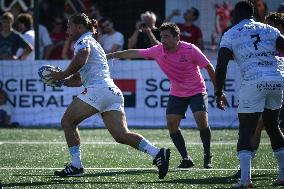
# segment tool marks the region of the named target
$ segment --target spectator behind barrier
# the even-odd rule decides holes
[[[0,89],[0,127],[16,127],[20,125],[17,122],[11,123],[11,110],[7,103],[8,96],[6,92],[5,91]]]
[[[48,31],[46,26],[41,24],[38,25],[39,39],[39,59],[47,59],[47,58],[49,55],[50,50],[49,50],[52,44],[52,40],[51,39]],[[32,8],[28,10],[28,13],[32,15],[33,17],[34,11]]]
[[[98,24],[97,31],[97,33],[102,34],[103,32],[101,27],[102,21],[104,17],[102,13],[103,13],[103,11],[102,6],[101,6],[98,4],[94,4],[87,9],[87,14],[89,17],[90,18],[97,20]]]
[[[107,18],[103,18],[105,19],[101,19],[101,25],[103,33],[103,34],[99,36],[98,40],[105,52],[106,53],[111,53],[117,51],[123,50],[124,42],[124,37],[122,33],[115,30],[113,22],[109,19]]]
[[[22,33],[23,38],[34,48],[35,42],[35,32],[33,28],[33,18],[31,14],[27,13],[22,13],[18,15],[16,23],[17,29],[20,33]],[[35,58],[35,54],[33,50],[26,58],[26,60],[34,60]],[[16,55],[18,56],[22,54],[23,53],[23,49],[21,48],[17,51]]]
[[[65,41],[67,37],[66,28],[65,29],[66,22],[63,16],[55,16],[53,19],[52,25],[52,29],[50,33],[50,36],[52,40],[52,44],[48,52],[49,56],[47,55],[47,58],[53,60],[62,59],[62,50],[64,46]],[[70,55],[70,53],[67,53],[69,58],[71,58]]]
[[[128,40],[128,48],[131,49],[135,48],[138,49],[142,49],[151,47],[159,43],[160,39],[160,34],[159,30],[156,26],[156,21],[157,19],[155,13],[148,11],[146,11],[140,15],[141,19],[141,20],[136,22],[136,24],[134,32],[130,38]]]
[[[219,38],[229,25],[232,17],[232,11],[233,7],[227,2],[226,1],[222,4],[215,4],[215,15],[216,13],[215,20],[215,26],[214,30],[211,35],[211,49],[213,50],[217,49],[217,42]]]
[[[1,17],[0,21],[2,26],[2,30],[0,34],[0,60],[17,60],[15,59],[25,60],[26,58],[33,50],[32,46],[17,32],[12,28],[12,26],[14,22],[14,16],[9,12],[5,12]],[[19,48],[23,48],[23,53],[16,57],[16,53]]]
[[[260,0],[253,0],[254,8],[255,12],[254,13],[254,17],[255,21],[261,22],[264,23],[265,21],[265,17],[267,14],[267,12],[268,8],[266,3],[264,2],[266,1]]]
[[[179,28],[181,33],[180,34],[181,41],[183,41],[194,44],[195,45],[201,49],[203,52],[204,47],[203,42],[203,35],[201,29],[192,22],[196,21],[199,17],[199,12],[197,8],[192,7],[189,9],[187,9],[183,16],[185,21],[184,23],[177,23],[177,25]],[[178,16],[181,14],[179,9],[176,9],[172,11],[172,12],[165,20],[165,22],[167,22],[171,20],[174,16]]]

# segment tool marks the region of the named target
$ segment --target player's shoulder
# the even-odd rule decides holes
[[[163,44],[161,43],[158,44],[153,46],[149,48],[146,49],[148,49],[160,51],[163,51]]]
[[[230,26],[226,28],[222,34],[222,38],[228,38],[232,39],[236,36],[242,35],[241,33],[246,30],[246,29],[250,27],[255,27],[252,25],[256,25],[255,24],[254,20],[250,19],[245,19],[241,21],[240,22]]]
[[[79,46],[84,44],[88,42],[89,41],[94,40],[93,33],[92,32],[88,32],[79,37],[79,39],[75,42],[75,46]]]
[[[196,47],[194,44],[183,41],[180,41],[180,48],[182,49],[186,49],[191,50]]]
[[[186,42],[184,41],[180,41],[180,44],[179,51],[186,53],[191,53],[189,54],[193,53],[201,51],[200,50],[195,44]]]
[[[84,42],[84,40],[82,39],[78,40],[77,40],[74,45],[74,47],[75,49],[80,47],[83,46]]]
[[[278,28],[276,28],[268,24],[263,24],[266,29],[269,30],[269,33],[275,32],[274,33],[280,34],[280,30],[279,32]]]

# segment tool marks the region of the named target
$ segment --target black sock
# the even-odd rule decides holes
[[[211,132],[210,128],[208,128],[200,130],[200,137],[203,144],[204,151],[204,155],[212,156],[211,155]]]
[[[188,154],[185,146],[185,142],[183,137],[179,129],[176,133],[174,133],[170,134],[170,136],[174,144],[178,150],[182,158],[182,159],[186,159],[188,158]]]

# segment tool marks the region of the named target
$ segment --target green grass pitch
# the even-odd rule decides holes
[[[231,188],[229,187],[239,179],[232,176],[238,169],[238,161],[236,155],[237,130],[212,130],[212,137],[213,169],[209,170],[203,169],[203,150],[198,130],[192,129],[186,129],[182,130],[184,136],[187,144],[187,148],[196,165],[194,168],[186,171],[176,171],[175,168],[179,163],[180,158],[178,153],[171,141],[167,129],[133,129],[151,141],[159,147],[168,147],[171,149],[170,170],[167,176],[163,180],[159,180],[157,171],[152,165],[152,158],[146,154],[140,152],[125,145],[120,144],[116,144],[106,129],[84,129],[80,130],[82,146],[82,156],[84,165],[86,169],[84,177],[78,177],[60,178],[53,176],[53,172],[58,168],[63,168],[65,163],[69,161],[69,155],[65,140],[63,131],[59,129],[0,129],[0,177],[1,183],[0,188],[70,188],[83,189],[88,188],[141,189],[196,188],[200,189],[215,188]],[[277,176],[277,170],[276,161],[272,152],[267,134],[263,131],[262,136],[261,144],[253,163],[252,180],[255,188],[282,188],[272,186],[272,182]]]

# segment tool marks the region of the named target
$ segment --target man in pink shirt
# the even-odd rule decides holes
[[[185,142],[179,127],[181,119],[185,118],[185,114],[189,105],[191,109],[198,128],[200,131],[200,135],[204,149],[204,168],[212,168],[211,161],[211,131],[208,122],[208,97],[206,91],[205,81],[200,72],[200,69],[204,68],[206,69],[213,84],[215,86],[214,68],[206,57],[199,48],[192,44],[180,41],[180,31],[176,24],[170,23],[163,23],[160,29],[161,43],[148,49],[131,49],[107,54],[107,59],[116,58],[123,58],[127,59],[136,58],[154,58],[162,70],[170,80],[170,95],[167,107],[167,126],[172,140],[182,157],[181,163],[177,168],[189,168],[195,166],[191,158],[188,154],[185,146]]]

